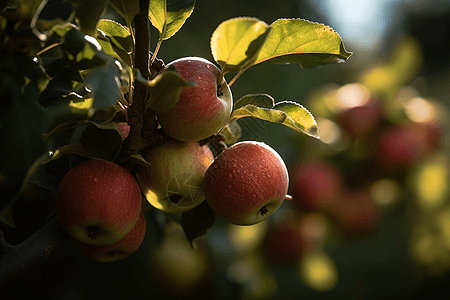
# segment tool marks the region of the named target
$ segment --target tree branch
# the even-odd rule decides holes
[[[128,136],[124,141],[122,149],[121,158],[125,159],[130,155],[135,154],[149,145],[156,144],[162,140],[162,136],[158,130],[158,126],[154,111],[147,109],[147,104],[149,100],[150,96],[147,86],[144,85],[135,80],[133,93],[132,102],[128,110],[128,123],[130,126],[130,132]],[[135,66],[145,78],[150,78],[150,51],[149,47],[150,43],[150,37],[148,13],[149,9],[149,0],[140,0],[140,12],[134,17],[135,29]]]
[[[34,268],[41,266],[62,246],[71,239],[64,229],[61,225],[58,217],[55,217],[46,224],[25,241],[16,246],[12,246],[6,243],[3,236],[3,234],[0,230],[0,286],[5,284],[17,278],[26,272]]]

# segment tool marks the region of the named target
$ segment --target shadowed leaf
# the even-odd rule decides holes
[[[116,124],[114,122],[101,125],[90,121],[90,124],[82,134],[80,138],[80,143],[84,148],[88,154],[93,157],[107,160],[111,161],[114,160],[119,153],[121,149],[123,141],[122,135]]]
[[[182,213],[180,221],[180,224],[182,227],[186,237],[193,248],[195,247],[193,243],[195,239],[200,237],[206,234],[209,229],[211,228],[214,223],[215,218],[215,214],[208,204],[206,200],[199,205],[193,209],[189,211]]]
[[[139,6],[139,0],[109,0],[109,2],[114,9],[122,16],[123,16],[127,23],[131,23],[133,19],[139,12],[140,7]]]

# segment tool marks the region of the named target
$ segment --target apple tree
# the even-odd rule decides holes
[[[0,176],[1,195],[0,204],[0,284],[5,284],[50,260],[60,247],[72,240],[77,249],[89,258],[99,261],[111,261],[132,254],[142,241],[145,227],[133,228],[144,223],[143,218],[152,219],[161,215],[180,224],[187,239],[192,246],[213,226],[217,216],[240,225],[254,224],[267,218],[287,199],[293,198],[288,194],[288,170],[278,152],[262,142],[241,141],[238,121],[242,118],[254,118],[288,127],[295,132],[319,139],[317,123],[312,114],[295,99],[279,101],[270,95],[251,92],[236,100],[232,94],[232,85],[250,68],[259,64],[294,64],[306,69],[326,64],[343,62],[350,57],[338,33],[328,26],[302,19],[279,19],[270,24],[253,17],[237,17],[223,21],[212,33],[209,45],[214,62],[198,57],[183,57],[169,63],[157,54],[165,41],[183,34],[182,26],[195,11],[195,0],[114,0],[86,1],[17,0],[1,1],[0,32],[0,97],[2,104],[0,123],[1,151]],[[14,239],[15,220],[21,213],[19,208],[24,196],[36,187],[40,189],[47,200],[35,206],[43,208],[44,219],[25,239]],[[111,224],[116,238],[100,243],[90,243],[107,230],[93,220]],[[136,197],[130,186],[136,186],[141,193],[138,207],[130,204]],[[113,11],[119,18],[105,17],[106,10]],[[157,38],[150,35],[150,25],[157,29]],[[81,227],[82,217],[92,222]],[[90,239],[83,239],[78,236],[87,233]],[[123,227],[124,220],[134,223]],[[235,203],[231,203],[227,195],[232,195]],[[113,246],[126,239],[119,248]],[[147,228],[155,223],[147,220]]]

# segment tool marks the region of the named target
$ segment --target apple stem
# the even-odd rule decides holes
[[[290,195],[286,195],[285,198],[285,200],[289,200],[287,201],[293,200],[293,197]]]

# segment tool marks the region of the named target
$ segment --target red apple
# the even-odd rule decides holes
[[[161,112],[157,113],[158,120],[163,130],[170,136],[181,141],[189,142],[201,140],[211,136],[219,131],[227,122],[231,114],[233,104],[232,95],[228,85],[223,77],[219,78],[222,75],[220,69],[210,62],[204,59],[196,57],[186,57],[175,60],[166,66],[175,66],[180,75],[186,80],[196,82],[196,87],[186,87],[182,88],[177,104],[165,112]]]
[[[320,210],[325,211],[329,209],[338,198],[342,195],[345,188],[344,178],[341,171],[332,162],[317,158],[308,158],[298,162],[291,167],[291,178],[290,193],[293,198],[292,202],[295,208],[299,210],[313,211]]]
[[[130,131],[130,127],[127,122],[118,122],[116,124],[122,135],[124,139],[128,136]]]
[[[96,159],[84,162],[71,169],[64,177],[59,187],[56,198],[56,210],[62,225],[73,238],[85,243],[95,245],[110,245],[122,239],[133,227],[138,218],[141,208],[141,192],[135,178],[124,168],[114,163],[103,160]]]
[[[274,213],[286,198],[289,181],[288,172],[283,160],[275,150],[262,142],[244,141],[233,145],[218,155],[206,172],[203,188],[206,200],[216,214],[230,223],[238,225],[251,225],[262,221]]]
[[[83,243],[74,239],[73,242],[82,255],[94,261],[103,263],[116,261],[124,258],[130,255],[136,251],[142,243],[145,236],[146,228],[146,220],[144,214],[141,212],[138,219],[130,232],[117,242],[111,245],[105,246],[97,246]]]
[[[215,158],[207,145],[202,146],[197,142],[183,142],[173,139],[169,139],[163,143],[146,149],[142,153],[143,157],[150,163],[150,166],[138,166],[136,170],[136,177],[141,189],[149,203],[154,207],[165,212],[177,213],[189,210],[197,206],[204,201],[205,197],[202,191],[202,182],[207,169]]]
[[[376,145],[377,160],[382,167],[389,169],[398,169],[410,167],[422,159],[439,145],[439,139],[440,132],[436,127],[426,124],[414,123],[410,123],[406,125],[391,127],[381,134]]]
[[[370,134],[377,126],[380,122],[383,116],[383,112],[382,107],[379,103],[372,100],[365,105],[353,107],[343,111],[337,116],[338,120],[337,121],[340,126],[353,137],[357,137]]]
[[[363,234],[375,229],[379,223],[381,216],[381,211],[379,207],[372,199],[370,195],[370,190],[361,188],[357,190],[348,190],[343,197],[336,203],[335,207],[330,214],[333,220],[343,232],[351,236]]]

